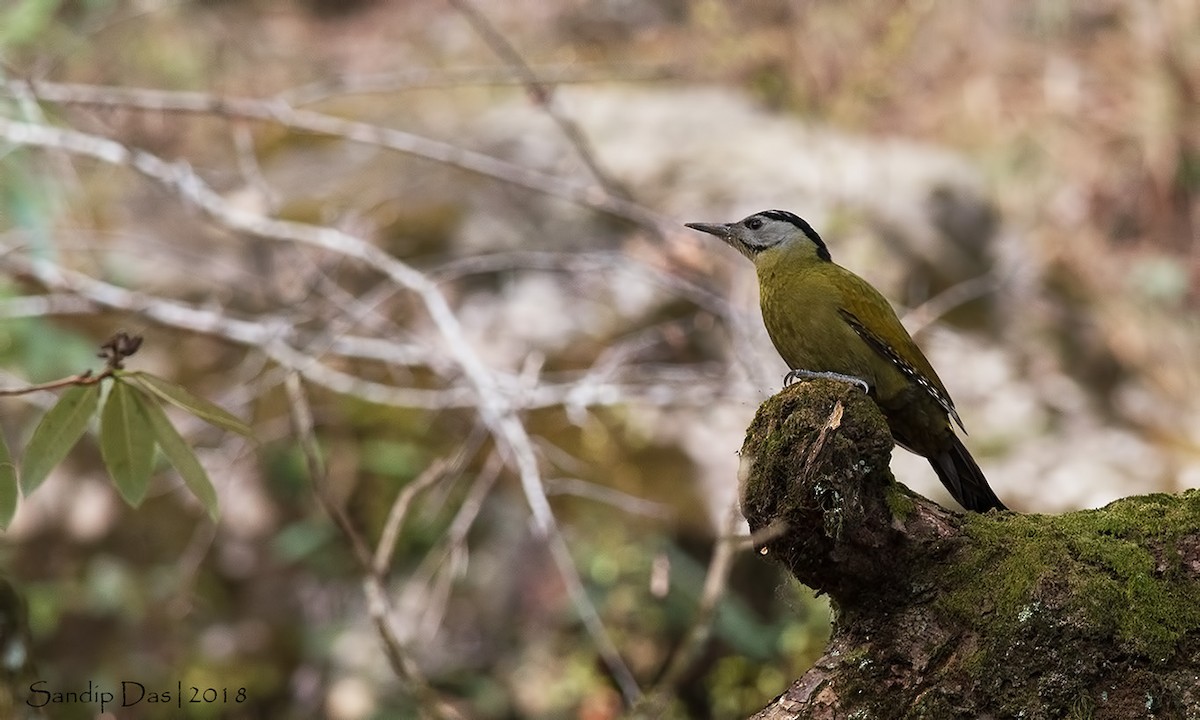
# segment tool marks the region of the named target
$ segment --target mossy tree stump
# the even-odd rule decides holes
[[[743,445],[742,509],[761,546],[804,584],[830,596],[834,610],[834,630],[823,658],[754,718],[875,719],[1050,718],[1200,718],[1200,491],[1126,498],[1101,509],[1050,516],[992,512],[985,514],[951,512],[895,483],[888,468],[893,441],[875,404],[857,388],[830,380],[795,384],[762,404]]]

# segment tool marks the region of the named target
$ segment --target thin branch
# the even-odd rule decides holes
[[[620,655],[619,651],[605,627],[597,609],[591,600],[575,565],[569,549],[560,531],[544,538],[566,586],[567,591],[581,620],[597,647],[598,653],[611,674],[627,705],[632,706],[637,703],[642,694],[636,680]],[[569,568],[571,572],[564,572],[564,568]]]
[[[670,506],[635,496],[606,486],[576,478],[550,478],[546,480],[547,492],[551,495],[569,495],[592,500],[612,506],[629,514],[664,519],[673,518],[674,512]]]
[[[112,140],[72,130],[15,122],[0,117],[0,135],[17,144],[59,149],[135,170],[198,209],[227,229],[266,239],[316,247],[353,260],[388,277],[391,281],[413,293],[421,302],[475,396],[477,413],[493,435],[504,459],[516,472],[531,512],[533,533],[546,542],[576,610],[627,701],[632,704],[641,694],[635,680],[619,654],[584,587],[546,495],[532,442],[511,401],[504,395],[495,375],[474,351],[444,295],[428,277],[371,243],[337,229],[274,219],[231,205],[184,163],[170,163],[151,153],[130,148]],[[281,345],[275,349],[299,352]]]
[[[526,85],[526,79],[513,76],[512,69],[489,65],[480,67],[426,68],[342,76],[338,75],[283,92],[280,96],[297,107],[347,95],[386,94],[423,89]],[[583,65],[573,64],[540,66],[530,69],[544,82],[559,85],[621,82],[626,83],[656,82],[675,78],[678,74],[668,67],[625,65]]]
[[[553,86],[539,78],[513,45],[474,5],[470,0],[448,0],[449,4],[464,16],[484,41],[492,50],[518,77],[532,98],[560,129],[596,180],[611,194],[628,197],[628,192],[602,169],[584,133],[577,123],[561,111],[554,99]]]
[[[725,526],[716,543],[706,574],[695,616],[685,638],[667,662],[666,668],[652,690],[647,692],[648,703],[652,706],[662,706],[702,652],[711,635],[713,623],[721,600],[727,589],[729,577],[739,544],[734,534],[743,519],[736,498],[728,509]]]
[[[391,562],[391,553],[396,551],[396,542],[400,537],[400,529],[404,522],[404,516],[408,515],[408,508],[419,493],[445,476],[446,461],[438,459],[426,468],[401,491],[396,494],[396,499],[388,513],[388,520],[384,522],[383,533],[379,535],[379,543],[376,547],[372,567],[378,576],[383,577],[386,573]]]
[[[739,550],[748,550],[753,549],[764,555],[768,553],[766,544],[787,534],[791,528],[785,520],[777,519],[766,526],[747,535],[737,535],[732,538],[737,544]]]
[[[32,406],[42,410],[48,410],[54,406],[58,399],[58,395],[49,391],[39,391],[34,393],[20,395],[14,396],[21,401]],[[18,376],[0,368],[0,380],[14,384],[24,382],[24,378]]]
[[[445,589],[453,579],[453,575],[461,566],[467,555],[467,537],[481,511],[485,501],[500,476],[504,465],[499,455],[493,452],[488,455],[452,521],[436,547],[426,555],[403,589],[404,598],[400,604],[421,607],[425,609],[417,625],[426,637],[431,637],[439,628],[445,613],[445,603],[429,602],[430,597],[445,595]],[[436,594],[428,589],[436,583],[439,589]],[[415,593],[418,601],[410,600]]]
[[[910,333],[915,336],[947,313],[966,303],[996,291],[1005,283],[993,270],[979,276],[965,280],[949,287],[904,314],[903,320]]]
[[[46,260],[33,260],[10,254],[0,256],[0,265],[19,275],[29,276],[57,294],[51,295],[0,299],[0,317],[7,318],[89,313],[98,307],[132,313],[161,325],[221,338],[240,345],[257,348],[280,343],[293,347],[305,343],[291,321],[283,316],[264,316],[254,320],[241,319],[216,310],[127,289],[54,264]],[[400,366],[423,366],[440,375],[449,374],[451,365],[424,344],[403,344],[368,336],[339,335],[328,340],[326,351],[333,356],[349,359],[377,361]]]
[[[451,548],[465,545],[469,532],[482,509],[483,504],[499,477],[503,464],[498,455],[492,452],[488,457],[449,526],[446,536],[447,545]]]
[[[61,315],[90,314],[95,311],[96,305],[73,293],[61,292],[52,294],[0,298],[0,318],[7,319]]]
[[[93,385],[113,376],[122,369],[124,360],[136,353],[142,344],[142,337],[128,335],[123,332],[118,332],[102,345],[98,356],[105,359],[105,367],[100,373],[94,373],[90,369],[69,377],[42,383],[7,389],[0,389],[0,396],[16,396],[58,389],[70,386],[82,386]]]
[[[301,342],[293,325],[284,317],[267,316],[254,321],[232,317],[219,311],[122,288],[42,260],[34,261],[10,255],[0,255],[0,266],[35,279],[55,295],[0,299],[0,317],[10,318],[94,312],[97,307],[123,311],[164,326],[206,335],[258,350],[283,367],[301,372],[305,379],[333,391],[385,406],[427,409],[473,408],[477,402],[469,387],[453,387],[437,389],[401,387],[370,381],[328,366],[308,350],[295,347]],[[630,374],[638,368],[627,368],[624,380],[603,379],[590,372],[561,375],[560,382],[543,382],[535,387],[523,386],[505,375],[497,375],[500,389],[515,410],[563,407],[576,416],[586,408],[638,403],[668,407],[705,406],[719,399],[745,399],[745,392],[722,377],[698,370],[671,368],[661,372],[648,367],[643,375]],[[442,376],[450,374],[448,361],[431,352],[428,345],[402,344],[363,335],[329,337],[326,349],[331,357],[382,362],[394,366],[425,366]]]
[[[339,504],[327,494],[327,469],[315,433],[315,426],[311,409],[299,375],[293,372],[286,375],[284,385],[288,400],[293,431],[300,444],[315,496],[321,506],[335,522],[349,543],[354,555],[365,571],[370,572],[372,565],[372,558],[366,542],[354,527],[350,519]]]
[[[253,187],[264,198],[273,215],[277,212],[281,204],[279,193],[273,189],[266,178],[258,161],[253,135],[245,122],[234,123],[232,129],[232,136],[238,168],[242,176],[249,186]]]
[[[839,429],[844,413],[843,401],[839,399],[834,405],[820,430],[816,439],[809,450],[798,476],[802,478],[808,478],[828,438],[829,431]]]
[[[433,462],[399,492],[390,510],[374,555],[372,567],[375,574],[384,577],[390,564],[401,527],[411,504],[418,494],[444,477],[447,465],[446,460],[438,459]]]
[[[94,374],[90,369],[81,373],[57,380],[14,388],[0,389],[0,396],[17,396],[42,391],[54,390],[76,385],[81,386],[92,385],[112,376],[112,371],[107,369],[99,374]]]
[[[314,495],[323,509],[333,520],[350,546],[364,573],[363,582],[368,609],[383,644],[385,654],[396,676],[407,682],[414,692],[423,702],[423,708],[442,718],[456,718],[460,715],[434,691],[391,622],[393,610],[380,576],[372,570],[372,557],[366,543],[340,505],[328,495],[326,469],[316,438],[311,410],[298,373],[289,373],[284,382],[289,404],[294,431],[305,459]]]
[[[148,89],[41,82],[0,81],[0,92],[14,97],[21,87],[28,86],[39,100],[51,102],[163,112],[187,113],[247,119],[278,124],[293,130],[342,138],[348,141],[387,149],[445,164],[587,207],[662,233],[678,231],[678,224],[641,205],[612,194],[593,184],[585,184],[518,165],[492,156],[412,133],[293,107],[281,98],[269,99],[225,97],[199,92],[177,92]],[[14,142],[20,142],[10,120],[5,122],[7,127],[0,132]],[[51,144],[47,146],[84,154],[91,154],[71,147]],[[110,147],[104,154],[115,152]]]

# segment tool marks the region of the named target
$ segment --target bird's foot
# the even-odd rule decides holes
[[[855,385],[862,389],[864,393],[869,393],[869,386],[867,382],[862,379],[855,376],[832,372],[821,372],[798,369],[793,369],[784,377],[784,388],[788,387],[793,383],[802,379],[808,379],[821,378],[834,380],[844,382]]]

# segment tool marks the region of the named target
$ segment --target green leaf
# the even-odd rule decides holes
[[[136,397],[137,402],[141,405],[149,421],[155,438],[164,455],[179,473],[189,489],[201,502],[215,523],[219,513],[216,492],[206,473],[191,448],[172,425],[155,398],[139,393]]]
[[[7,529],[14,515],[18,501],[19,491],[15,465],[12,460],[10,451],[2,433],[0,433],[0,529]]]
[[[119,378],[113,384],[101,414],[100,439],[101,455],[118,490],[129,505],[136,507],[141,503],[147,490],[153,466],[155,441],[150,422],[141,404],[137,402],[138,391]]]
[[[222,408],[207,400],[193,395],[183,387],[161,378],[139,371],[121,374],[121,377],[137,382],[140,387],[167,402],[215,426],[252,438],[254,434],[248,425]]]
[[[30,495],[45,479],[50,470],[62,460],[86,430],[88,421],[95,411],[100,393],[99,382],[84,386],[74,386],[64,392],[56,404],[43,416],[25,449],[20,476],[22,493],[26,496]]]

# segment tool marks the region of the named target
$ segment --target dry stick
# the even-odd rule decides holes
[[[636,203],[593,186],[587,186],[532,169],[522,167],[497,158],[405,132],[294,108],[281,97],[266,100],[222,97],[204,93],[42,82],[32,83],[0,80],[0,92],[15,96],[32,94],[43,101],[166,112],[205,114],[276,123],[295,130],[340,137],[348,141],[372,145],[428,159],[556,197],[628,220],[664,236],[678,230],[678,223]],[[735,316],[735,312],[726,305],[718,312],[744,340],[749,334],[739,331],[747,325]],[[752,381],[761,381],[754,366],[739,350],[738,358]],[[691,285],[685,281],[664,273],[669,285]],[[736,347],[749,347],[749,343],[741,342]]]
[[[483,507],[484,502],[499,478],[504,464],[495,452],[489,454],[475,481],[451,522],[446,535],[448,544],[452,548],[465,545],[468,534]]]
[[[292,346],[299,343],[301,338],[290,320],[283,316],[264,316],[254,320],[241,319],[207,306],[190,304],[124,288],[57,265],[47,260],[30,260],[8,253],[0,255],[0,265],[14,273],[31,277],[48,289],[69,294],[12,298],[0,298],[0,317],[9,318],[67,314],[86,314],[97,306],[135,314],[158,324],[216,337],[247,347],[261,347],[274,343]],[[402,366],[423,366],[441,375],[449,374],[452,366],[424,344],[401,343],[368,336],[341,335],[330,340],[327,349],[329,354],[346,359],[376,361]]]
[[[151,153],[129,148],[113,140],[76,131],[10,121],[0,117],[0,135],[18,144],[60,149],[132,169],[178,195],[224,227],[265,239],[314,246],[357,261],[380,272],[418,297],[477,397],[477,412],[494,437],[507,462],[515,468],[532,515],[534,533],[546,541],[576,609],[628,703],[633,703],[641,692],[629,668],[624,664],[586,591],[548,502],[531,439],[508,399],[502,393],[492,372],[474,352],[447,300],[430,279],[402,261],[362,239],[336,229],[274,219],[232,206],[183,163],[170,163]]]
[[[911,335],[915,336],[948,312],[966,303],[996,291],[1003,286],[1005,279],[997,276],[994,272],[990,271],[981,275],[960,282],[945,289],[904,314],[903,320]]]
[[[486,436],[486,431],[477,425],[470,434],[459,446],[452,460],[439,459],[426,468],[415,480],[411,481],[397,497],[390,511],[374,555],[373,568],[381,577],[386,577],[403,520],[415,495],[439,479],[447,479],[451,483],[479,450]]]
[[[210,336],[260,351],[280,366],[300,372],[309,381],[333,391],[385,406],[436,410],[473,407],[477,404],[469,387],[453,387],[441,389],[400,387],[367,380],[323,364],[320,359],[292,345],[294,329],[283,317],[269,316],[253,321],[231,317],[218,311],[122,288],[43,260],[33,261],[9,255],[0,255],[0,265],[15,273],[30,276],[56,295],[0,299],[0,317],[10,318],[68,314],[88,314],[98,308],[120,310],[164,326]],[[506,385],[505,392],[514,409],[526,410],[562,406],[581,408],[633,402],[667,406],[707,406],[733,391],[726,383],[715,393],[707,382],[712,377],[700,373],[650,378],[648,383],[605,381],[587,372],[579,379],[522,388],[518,393]],[[349,359],[372,360],[403,366],[426,366],[441,375],[447,374],[448,362],[425,347],[362,336],[340,336],[332,339],[328,354]]]
[[[397,496],[391,507],[374,556],[372,566],[375,573],[382,577],[387,571],[399,536],[399,532],[409,508],[416,495],[432,485],[443,477],[448,463],[440,458],[433,462],[413,480],[408,483]]]
[[[568,201],[627,220],[658,232],[677,231],[676,223],[641,205],[612,194],[593,184],[583,184],[511,163],[492,156],[407,132],[293,107],[281,99],[262,100],[251,98],[223,97],[201,92],[177,92],[148,89],[40,82],[32,83],[0,81],[0,92],[15,96],[20,88],[29,87],[39,100],[59,103],[210,115],[248,119],[279,124],[294,130],[338,137],[354,142],[380,147],[438,162]]]
[[[14,396],[77,385],[81,386],[95,384],[111,376],[113,372],[111,368],[107,368],[100,373],[94,374],[89,370],[69,377],[43,383],[8,389],[0,389],[0,396]]]
[[[830,431],[838,428],[844,413],[844,406],[841,400],[837,400],[820,431],[816,440],[810,448],[800,473],[800,477],[808,477],[812,470],[820,453],[823,449]]]
[[[316,439],[312,413],[298,373],[289,372],[283,380],[289,402],[293,430],[299,441],[317,500],[335,522],[350,544],[353,552],[362,567],[369,572],[372,567],[372,558],[369,548],[339,504],[326,494],[327,478],[322,454]]]
[[[366,543],[340,505],[328,496],[326,470],[315,435],[311,410],[298,373],[288,372],[284,382],[290,408],[293,427],[305,459],[314,494],[320,505],[333,520],[350,546],[364,573],[363,582],[369,611],[383,644],[385,653],[396,676],[408,682],[425,707],[439,717],[456,718],[460,715],[432,689],[420,668],[405,646],[391,622],[392,608],[380,576],[372,570],[372,558]]]
[[[427,554],[412,575],[402,592],[406,595],[410,593],[421,593],[416,578],[421,578],[420,584],[427,587],[434,583],[439,573],[453,573],[455,558],[466,552],[467,536],[482,509],[484,502],[499,478],[504,465],[502,460],[496,452],[490,452],[448,528],[439,541],[438,545]],[[417,626],[432,634],[441,623],[445,610],[445,604],[423,602],[426,610]],[[422,597],[429,597],[432,593],[426,589]]]
[[[725,593],[733,562],[740,545],[740,538],[733,534],[743,519],[736,498],[728,509],[725,526],[716,543],[706,574],[696,613],[686,637],[670,659],[654,690],[647,696],[655,696],[659,702],[665,702],[667,693],[671,692],[698,658],[710,636],[719,604]]]
[[[298,106],[316,103],[336,96],[392,93],[420,89],[448,88],[469,86],[478,87],[527,85],[525,78],[514,78],[511,69],[490,66],[422,69],[337,76],[290,89],[279,95]],[[543,81],[554,85],[599,83],[604,82],[640,83],[672,80],[677,74],[668,66],[606,65],[571,64],[540,66],[531,70]]]
[[[596,483],[577,478],[565,477],[567,478],[546,478],[547,492],[552,495],[568,495],[591,500],[617,508],[630,515],[637,515],[662,519],[670,519],[675,513],[669,505],[636,496]]]
[[[609,194],[626,196],[624,189],[601,168],[583,131],[575,121],[562,113],[555,102],[551,85],[539,78],[508,39],[468,0],[448,0],[450,4],[464,16],[484,41],[519,78],[534,100],[562,131],[591,173],[604,187]]]
[[[115,375],[116,371],[123,369],[124,360],[136,353],[142,343],[142,338],[138,336],[130,336],[123,332],[118,332],[102,345],[99,357],[105,358],[105,367],[100,373],[94,373],[90,369],[67,378],[9,389],[0,389],[0,396],[15,396],[56,389],[71,386],[82,386],[93,385]]]
[[[789,523],[783,519],[777,518],[767,525],[747,535],[739,535],[732,537],[738,544],[738,550],[758,549],[762,554],[766,554],[765,545],[770,541],[786,535],[790,529]]]
[[[32,261],[5,256],[0,258],[0,265],[32,277],[44,286],[55,291],[69,291],[100,307],[130,312],[163,325],[212,336],[259,350],[280,365],[301,372],[308,380],[339,393],[351,395],[384,405],[429,409],[475,406],[469,388],[430,389],[395,387],[365,380],[322,364],[319,359],[296,349],[289,341],[295,329],[282,318],[268,317],[256,322],[234,318],[216,311],[125,289],[55,265],[45,260]],[[375,338],[345,336],[335,340],[330,348],[333,355],[352,359],[375,360],[402,365],[439,366],[422,361],[431,357],[425,349],[412,345],[402,345]],[[0,300],[0,316],[15,317],[20,310],[38,309],[34,303],[24,303],[11,309],[5,300]],[[62,311],[77,312],[79,308],[71,306]]]

